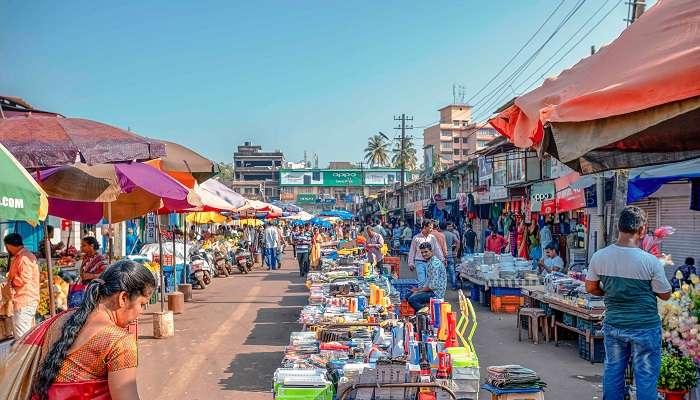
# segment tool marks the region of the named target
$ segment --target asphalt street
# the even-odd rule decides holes
[[[203,290],[194,291],[193,302],[186,304],[184,313],[175,316],[175,336],[167,339],[153,339],[151,317],[148,313],[141,317],[139,327],[139,391],[142,398],[147,400],[184,399],[201,400],[210,399],[271,399],[272,375],[283,357],[284,347],[288,342],[289,333],[300,327],[296,322],[300,309],[307,303],[308,292],[298,273],[296,262],[289,256],[284,259],[282,270],[269,272],[258,269],[250,274],[215,279],[213,284]],[[518,342],[514,315],[494,314],[485,308],[477,307],[478,325],[475,342],[484,378],[487,365],[520,364],[536,370],[548,384],[547,398],[579,400],[599,398],[602,364],[593,365],[579,358],[573,341],[565,341],[557,348],[552,343],[535,345],[527,341]],[[149,311],[160,310],[160,305],[151,305]],[[457,295],[452,291],[447,297],[454,301]],[[490,398],[482,393],[481,399]]]

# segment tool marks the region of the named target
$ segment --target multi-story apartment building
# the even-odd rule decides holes
[[[267,152],[262,150],[262,146],[252,144],[246,141],[243,145],[239,145],[234,155],[234,172],[233,189],[247,198],[267,201],[278,200],[280,197],[280,169],[282,168],[284,156],[282,152],[278,150]]]
[[[425,146],[432,145],[435,152],[440,158],[443,166],[448,167],[454,164],[467,160],[470,154],[485,147],[487,143],[499,135],[490,125],[473,122],[471,118],[471,107],[463,104],[451,104],[440,109],[440,122],[425,129],[423,133]]]

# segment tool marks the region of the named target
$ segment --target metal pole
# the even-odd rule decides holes
[[[163,247],[161,230],[160,219],[161,218],[157,217],[157,231],[159,250],[159,254],[160,284],[160,294],[161,314],[165,311],[164,301],[165,295],[165,282],[163,264],[164,260],[163,255]]]
[[[177,265],[176,260],[176,226],[175,223],[172,227],[172,233],[173,255],[173,278],[174,286],[175,290],[177,290],[177,286],[179,283],[177,279],[176,266]]]
[[[400,160],[401,164],[400,189],[400,208],[401,218],[404,218],[405,207],[404,196],[405,174],[405,155],[404,150],[405,138],[406,122],[406,118],[405,114],[402,114],[401,119],[401,132],[400,153],[401,157]]]
[[[606,240],[606,230],[605,207],[605,179],[602,174],[598,176],[596,184],[597,213],[599,220],[596,245],[593,250],[597,250],[605,246]],[[593,228],[591,225],[589,229]]]
[[[113,259],[113,254],[114,254],[113,250],[114,246],[114,233],[112,221],[112,213],[111,202],[109,202],[108,204],[107,202],[108,212],[108,224],[109,228],[108,230],[109,234],[108,239],[109,237],[108,244],[109,245],[108,260],[109,264],[111,264]]]
[[[187,233],[187,229],[186,212],[183,216],[184,227],[183,234],[183,244],[184,248],[183,253],[183,264],[184,262],[183,271],[183,283],[188,283],[189,273],[189,268],[187,256],[187,242],[188,238]]]
[[[49,302],[49,307],[50,315],[53,316],[55,315],[55,306],[53,286],[53,279],[51,247],[50,240],[48,236],[48,230],[46,220],[43,224],[44,238],[45,251],[47,263],[48,294]]]

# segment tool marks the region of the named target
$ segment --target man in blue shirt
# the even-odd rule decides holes
[[[434,255],[432,246],[430,242],[425,242],[419,245],[420,254],[426,262],[426,271],[427,277],[423,287],[412,289],[413,293],[408,299],[408,302],[416,312],[423,308],[429,303],[431,298],[444,298],[447,282],[446,270],[444,264]]]
[[[625,392],[625,371],[631,358],[638,400],[657,400],[657,384],[661,363],[661,323],[657,308],[657,297],[663,300],[669,300],[671,293],[671,286],[666,277],[661,260],[639,248],[640,241],[647,232],[647,218],[643,210],[634,206],[627,206],[621,212],[618,223],[619,236],[617,242],[598,251],[592,256],[586,281],[586,289],[591,294],[604,297],[606,308],[603,330],[605,350],[605,358],[603,382],[603,398],[607,400],[622,400]]]

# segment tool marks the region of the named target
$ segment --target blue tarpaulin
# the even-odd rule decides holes
[[[628,204],[648,197],[661,188],[664,184],[675,181],[690,180],[700,178],[700,158],[682,162],[662,165],[632,170],[628,182],[628,191],[627,200]]]

